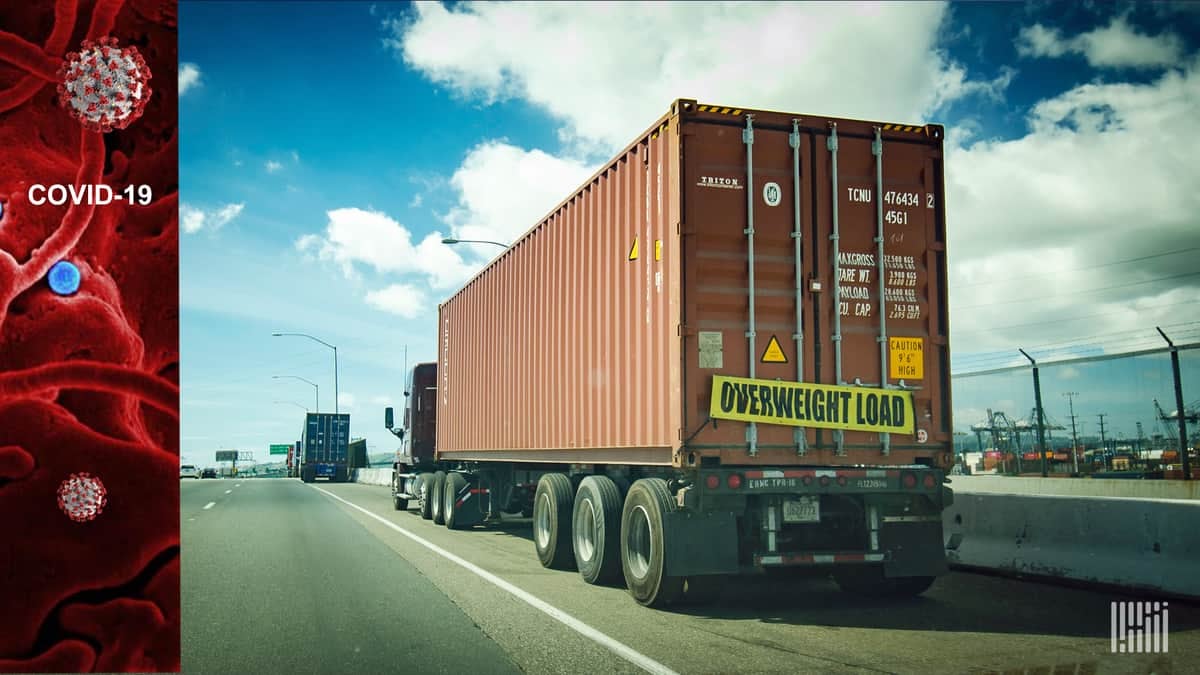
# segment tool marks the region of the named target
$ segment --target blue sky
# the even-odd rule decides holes
[[[382,427],[382,407],[400,404],[406,344],[409,364],[434,359],[436,306],[499,249],[444,246],[441,236],[511,241],[680,97],[761,108],[946,125],[953,342],[956,371],[1018,364],[1018,345],[1047,360],[1160,345],[1154,325],[1170,326],[1176,342],[1200,341],[1200,229],[1195,119],[1200,118],[1200,13],[1196,4],[1004,3],[874,5],[698,4],[589,5],[185,2],[180,3],[181,344],[183,388],[183,460],[208,465],[219,448],[251,450],[262,459],[269,444],[294,440],[315,393],[309,384],[272,375],[301,376],[319,385],[321,410],[333,409],[333,353],[318,343],[271,332],[305,332],[338,346],[340,406],[375,453],[394,450],[394,440]],[[1089,366],[1062,386],[1093,393],[1143,377],[1132,364],[1128,373]],[[965,382],[955,404],[962,423],[997,403]],[[1123,386],[1137,402],[1095,401],[1095,405],[1139,410],[1147,393],[1170,400],[1139,385]],[[1194,382],[1188,402],[1200,398],[1198,359],[1187,357],[1185,383]]]

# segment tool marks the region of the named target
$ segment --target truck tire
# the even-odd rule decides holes
[[[665,531],[666,514],[678,510],[664,480],[657,478],[638,479],[631,487],[623,505],[621,525],[621,554],[622,568],[628,591],[639,604],[654,607],[666,606],[679,599],[684,590],[684,577],[666,576],[665,546],[670,534]]]
[[[437,471],[432,476],[432,483],[429,490],[429,499],[431,503],[431,517],[434,523],[440,525],[445,523],[444,516],[443,491],[446,475],[443,471]]]
[[[572,528],[573,553],[580,574],[587,584],[605,583],[617,580],[621,573],[620,542],[621,500],[618,488],[609,477],[594,474],[583,479],[576,494],[573,511]]]
[[[432,501],[429,492],[431,485],[431,474],[419,474],[414,481],[414,490],[417,496],[418,512],[421,518],[425,520],[432,520]]]
[[[394,510],[399,511],[407,510],[408,506],[408,500],[404,499],[399,496],[400,492],[399,485],[400,480],[398,476],[394,474],[392,483],[393,501],[393,506]]]
[[[306,483],[310,483],[314,482],[314,472],[312,467],[304,467],[301,471],[301,476],[302,482]]]
[[[457,503],[457,496],[468,484],[464,476],[460,473],[452,472],[447,474],[443,487],[443,498],[444,502],[443,513],[445,524],[448,529],[460,529],[464,527]]]
[[[574,499],[570,481],[566,475],[557,473],[543,475],[539,480],[534,499],[533,522],[535,548],[540,562],[545,568],[571,570],[575,563],[572,545],[571,526]]]
[[[833,577],[843,591],[858,595],[897,598],[918,596],[933,584],[935,577],[927,576],[884,578],[881,567],[852,567],[835,570]]]

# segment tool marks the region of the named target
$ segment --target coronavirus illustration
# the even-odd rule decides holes
[[[175,3],[158,0],[55,0],[51,2],[0,2],[0,672],[172,672],[180,669],[178,462],[178,260]],[[113,194],[147,196],[143,199],[110,199]],[[152,71],[159,92],[151,96],[149,82]]]
[[[107,496],[103,484],[98,478],[85,473],[72,474],[68,479],[63,481],[58,490],[58,503],[61,510],[72,520],[79,522],[85,522],[93,520],[103,511]]]
[[[141,116],[151,93],[149,82],[151,72],[141,54],[133,47],[119,48],[116,38],[106,37],[95,42],[84,41],[81,52],[67,54],[66,60],[56,75],[62,80],[57,89],[60,105],[64,107],[87,128],[103,132],[124,128]]]

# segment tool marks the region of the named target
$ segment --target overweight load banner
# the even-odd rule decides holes
[[[914,407],[911,391],[764,380],[714,375],[710,412],[711,418],[807,427],[909,434],[914,433]]]

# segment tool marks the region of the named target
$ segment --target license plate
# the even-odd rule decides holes
[[[819,499],[815,497],[803,497],[783,502],[783,519],[785,523],[808,523],[820,521],[819,504]]]

